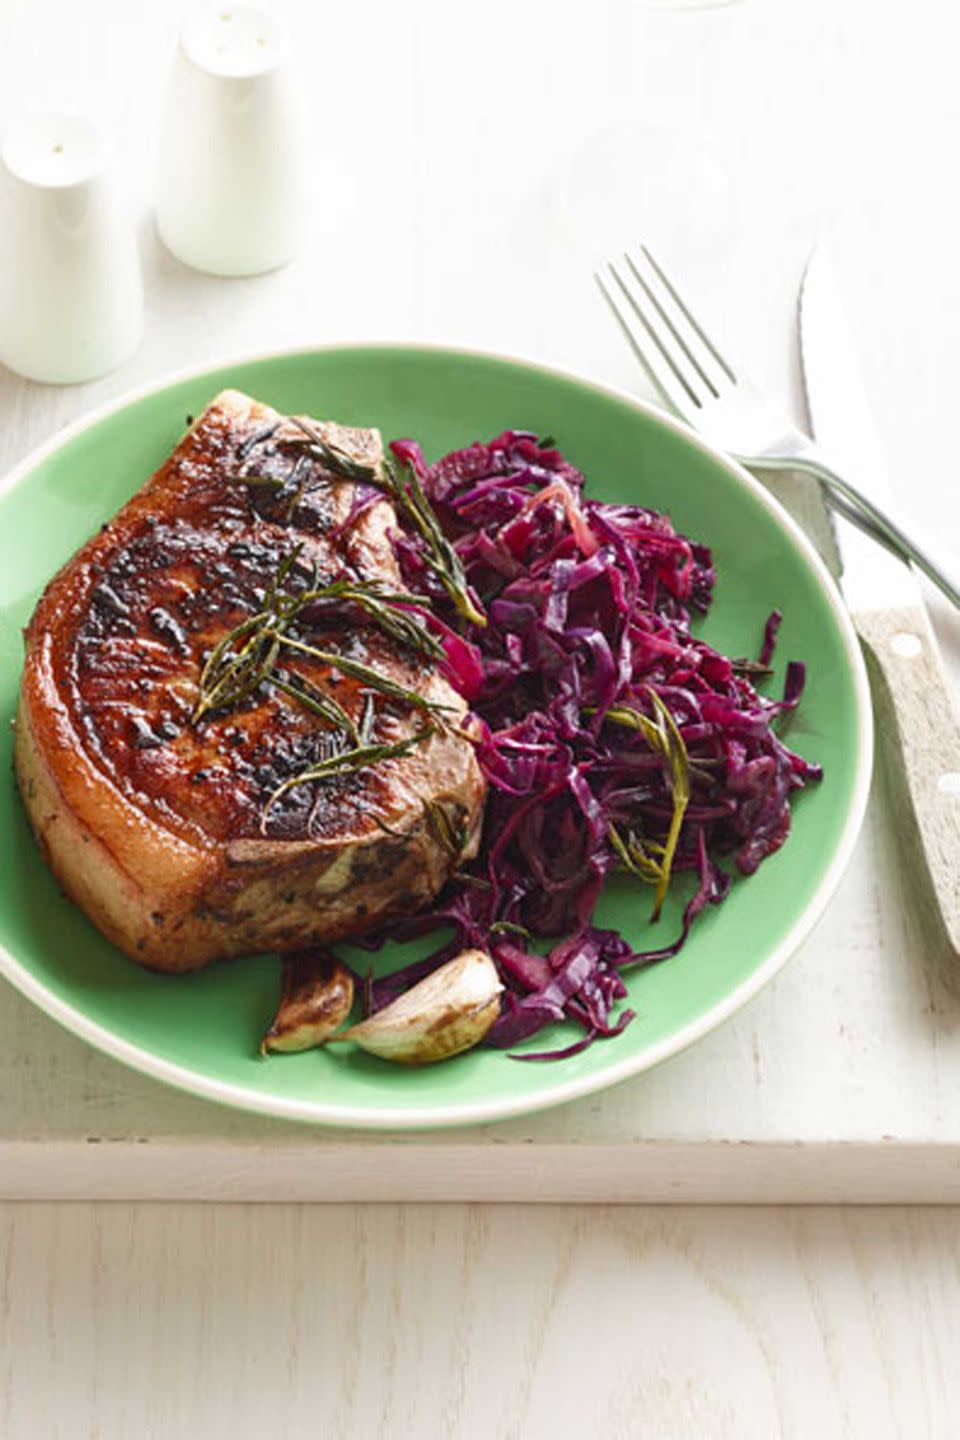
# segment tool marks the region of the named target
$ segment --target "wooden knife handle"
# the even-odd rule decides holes
[[[895,796],[893,820],[899,835],[899,850],[916,886],[918,909],[929,925],[934,960],[945,982],[960,990],[960,723],[947,677],[925,608],[919,606],[855,614],[854,623],[862,641],[873,678],[879,754],[888,765]]]

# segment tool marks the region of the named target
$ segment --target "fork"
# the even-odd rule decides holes
[[[594,277],[624,334],[652,380],[673,410],[711,443],[754,471],[774,471],[789,468],[810,474],[820,480],[831,506],[904,560],[910,560],[959,608],[960,589],[905,531],[898,522],[831,467],[815,442],[769,405],[762,393],[720,353],[649,249],[640,244],[637,260],[627,253],[620,268],[611,261],[607,267],[614,286],[598,271]]]

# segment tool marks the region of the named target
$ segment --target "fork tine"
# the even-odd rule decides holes
[[[636,282],[652,306],[673,343],[713,398],[718,398],[720,393],[718,387],[711,378],[708,369],[697,356],[695,345],[688,342],[651,285],[641,272],[631,255],[625,252],[624,259]],[[668,343],[664,337],[664,346]]]
[[[612,262],[608,262],[608,269],[627,303],[629,310],[618,300],[600,272],[595,272],[595,279],[600,290],[633,350],[654,383],[676,410],[683,414],[700,407],[701,401],[661,344],[642,309]],[[630,310],[636,316],[635,320],[630,317]]]
[[[737,384],[736,374],[694,316],[677,290],[647,246],[641,242],[640,251],[686,321],[732,384]],[[637,273],[628,255],[630,266]]]

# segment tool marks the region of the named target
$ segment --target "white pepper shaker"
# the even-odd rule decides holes
[[[286,40],[278,21],[254,8],[226,3],[194,13],[184,25],[175,59],[160,150],[156,221],[162,240],[178,259],[198,270],[222,276],[254,275],[276,268],[291,259],[301,230],[302,184],[297,106],[286,58]]]
[[[50,383],[74,383],[94,379],[110,371],[134,353],[143,335],[143,287],[136,235],[114,182],[107,139],[91,119],[75,113],[40,112],[21,116],[8,127],[0,147],[0,361],[30,379]]]

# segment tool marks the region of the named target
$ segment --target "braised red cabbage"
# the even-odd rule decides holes
[[[643,507],[585,499],[583,476],[551,443],[511,429],[487,444],[473,444],[428,466],[417,443],[405,439],[390,446],[397,463],[415,470],[447,538],[453,542],[485,625],[465,623],[429,566],[421,537],[402,528],[393,538],[406,586],[425,597],[424,615],[443,640],[448,677],[475,713],[477,755],[489,789],[480,856],[460,872],[431,910],[394,926],[389,934],[402,939],[452,925],[453,937],[426,959],[367,985],[366,1005],[376,1010],[464,946],[488,949],[506,986],[503,1009],[485,1043],[512,1048],[555,1020],[575,1021],[582,1037],[559,1050],[518,1052],[517,1059],[561,1059],[622,1031],[635,1012],[616,1008],[627,994],[623,973],[675,956],[704,906],[722,901],[731,884],[721,856],[747,876],[788,838],[792,792],[821,777],[820,768],[788,749],[773,724],[798,705],[805,667],[792,661],[779,701],[760,695],[751,680],[768,674],[781,615],[776,611],[764,624],[758,661],[731,661],[691,632],[691,618],[708,610],[715,580],[709,548],[677,533],[667,516]],[[671,820],[680,826],[669,870],[695,877],[679,934],[660,947],[637,952],[621,935],[592,924],[606,878],[627,861],[648,879],[663,868]]]

